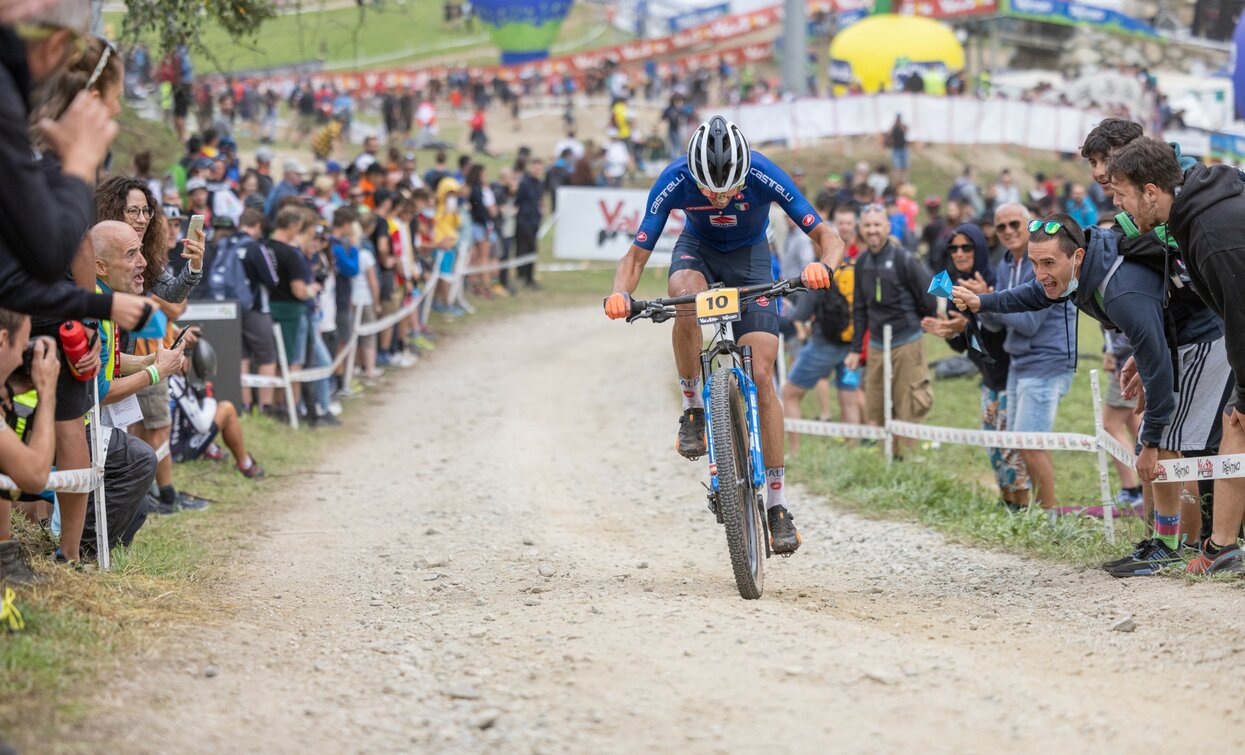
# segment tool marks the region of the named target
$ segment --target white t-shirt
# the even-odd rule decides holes
[[[359,248],[359,272],[352,280],[352,301],[354,305],[370,306],[374,304],[371,289],[368,282],[368,271],[376,266],[376,260],[374,254],[366,248]]]
[[[585,150],[584,145],[577,139],[568,137],[562,140],[556,145],[553,154],[555,160],[561,157],[562,152],[567,149],[571,149],[572,158],[577,161],[583,158]]]
[[[624,175],[628,165],[630,155],[626,146],[622,141],[615,139],[608,143],[605,149],[603,174],[608,178],[616,178]]]
[[[329,274],[324,283],[322,290],[316,298],[319,320],[317,324],[319,333],[336,332],[336,275]]]

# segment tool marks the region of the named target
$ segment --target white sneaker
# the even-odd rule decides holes
[[[342,404],[338,401],[331,401],[329,405],[329,411],[331,415],[336,416],[340,416],[343,410]]]
[[[403,352],[392,362],[401,368],[408,368],[413,366],[418,363],[419,359],[414,355],[408,352]]]

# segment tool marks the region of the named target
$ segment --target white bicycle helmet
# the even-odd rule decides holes
[[[701,186],[717,193],[735,192],[743,185],[750,170],[750,146],[738,127],[721,116],[714,116],[696,129],[689,142],[687,152],[688,166],[694,180]]]

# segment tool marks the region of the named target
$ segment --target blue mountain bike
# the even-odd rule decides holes
[[[751,347],[738,345],[728,335],[728,324],[739,319],[742,304],[764,297],[777,298],[805,289],[799,277],[770,284],[739,288],[723,288],[719,284],[700,294],[648,301],[633,301],[628,323],[641,318],[661,323],[673,317],[697,317],[698,324],[715,326],[714,335],[700,354],[703,383],[710,482],[707,488],[710,509],[725,529],[729,554],[739,594],[746,599],[759,599],[763,591],[763,561],[772,555],[764,499],[765,482],[759,430],[757,390],[753,376]]]

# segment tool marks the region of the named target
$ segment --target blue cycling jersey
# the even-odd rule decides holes
[[[765,240],[769,219],[770,204],[776,202],[804,232],[808,233],[823,221],[783,170],[758,152],[752,150],[750,172],[744,187],[722,210],[715,209],[701,193],[687,166],[687,156],[679,157],[665,169],[650,192],[644,216],[634,242],[636,246],[651,251],[659,238],[672,210],[682,210],[686,217],[685,232],[723,252],[750,247]]]

